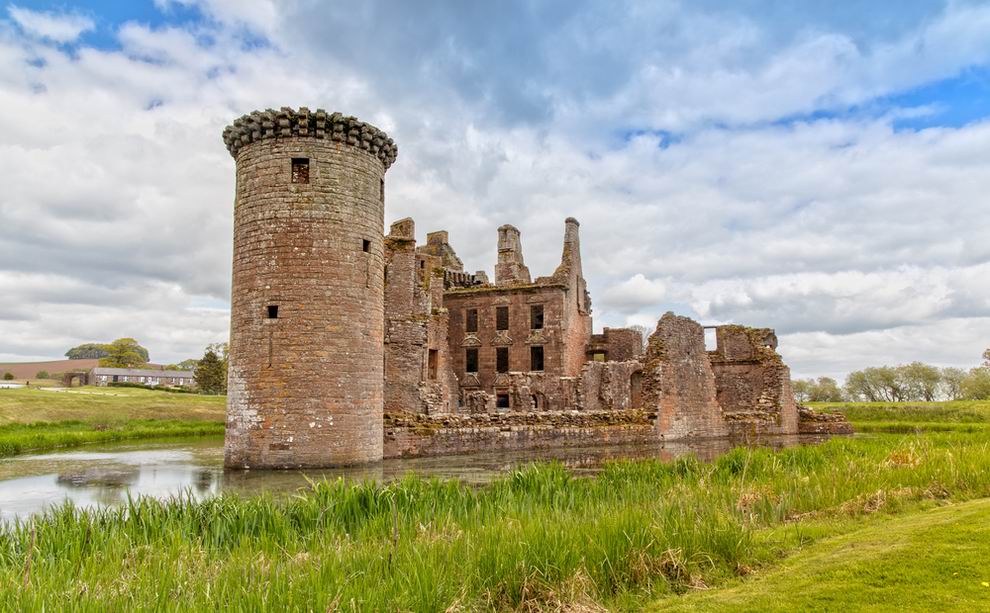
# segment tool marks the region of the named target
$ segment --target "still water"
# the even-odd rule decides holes
[[[0,460],[0,521],[24,518],[70,499],[78,508],[117,505],[126,502],[128,495],[166,498],[180,494],[203,498],[225,491],[247,494],[261,492],[290,493],[306,486],[308,480],[345,478],[388,481],[410,473],[430,477],[455,478],[470,484],[482,484],[507,471],[533,461],[557,459],[577,475],[593,475],[607,460],[650,458],[666,460],[693,453],[704,461],[713,459],[732,448],[728,441],[713,441],[603,447],[479,453],[469,455],[389,460],[367,467],[298,471],[224,471],[223,466],[223,440],[219,437],[153,442],[147,441],[94,446],[74,450],[17,456]],[[773,437],[757,444],[779,447],[818,442],[820,437]]]

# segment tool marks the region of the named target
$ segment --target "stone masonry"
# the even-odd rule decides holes
[[[224,131],[223,139],[236,163],[231,324],[225,466],[240,468],[286,468],[358,464],[401,455],[438,455],[479,450],[719,437],[851,431],[841,418],[797,409],[773,329],[717,326],[717,348],[706,352],[702,325],[669,312],[661,318],[644,351],[639,331],[612,327],[593,335],[591,300],[583,274],[578,220],[565,219],[561,261],[550,276],[533,277],[524,262],[521,232],[511,224],[498,227],[494,283],[484,271],[466,273],[444,230],[428,232],[426,243],[417,246],[414,220],[400,219],[384,234],[385,173],[397,158],[396,144],[377,128],[343,114],[285,108],[245,114]]]
[[[301,108],[255,113],[240,118],[224,131],[224,139],[236,162],[236,182],[228,400],[225,457],[226,466],[274,468],[358,464],[382,458],[384,281],[383,276],[384,173],[395,159],[396,149],[386,134],[354,118]]]

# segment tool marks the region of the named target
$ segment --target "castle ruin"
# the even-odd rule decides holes
[[[773,330],[730,326],[716,327],[717,348],[706,352],[702,325],[670,313],[662,316],[645,349],[638,330],[606,327],[602,334],[592,334],[591,301],[582,270],[578,220],[565,219],[561,261],[551,275],[533,278],[524,261],[520,231],[509,224],[497,229],[498,258],[492,281],[485,272],[466,273],[445,231],[429,232],[426,244],[416,245],[414,220],[400,219],[384,234],[385,173],[397,157],[397,147],[385,133],[353,117],[317,110],[283,108],[244,115],[224,130],[224,142],[237,163],[225,465],[232,467],[285,468],[359,464],[389,457],[545,446],[841,431],[847,427],[798,410],[791,391],[789,371],[777,352]]]

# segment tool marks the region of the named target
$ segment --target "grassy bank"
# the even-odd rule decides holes
[[[51,423],[11,424],[0,426],[0,458],[32,451],[78,446],[86,444],[111,442],[123,440],[189,436],[222,435],[224,431],[224,423],[201,421],[146,420],[128,420],[97,423],[74,421]]]
[[[190,395],[129,388],[98,388],[94,387],[57,391],[32,388],[22,389],[0,389],[0,457],[32,451],[120,440],[177,436],[218,435],[223,433],[225,397]]]
[[[159,419],[224,422],[225,397],[188,394],[174,394],[166,392],[129,388],[84,387],[68,389],[64,391],[52,391],[32,387],[16,389],[0,389],[0,424],[70,421],[94,422],[112,420],[138,420]]]
[[[894,432],[939,431],[973,432],[990,428],[990,401],[951,401],[924,403],[913,402],[897,403],[810,403],[813,408],[844,413],[853,424],[858,432]]]
[[[783,556],[822,539],[855,529],[870,518],[990,495],[990,433],[978,431],[836,439],[822,445],[779,451],[738,449],[708,465],[688,458],[669,464],[647,461],[610,464],[596,479],[576,479],[560,466],[544,465],[519,470],[485,488],[411,478],[390,485],[319,483],[303,495],[287,498],[226,496],[204,502],[140,500],[128,508],[81,512],[67,507],[0,534],[0,610],[83,608],[95,610],[200,609],[271,610],[553,610],[566,606],[638,610],[650,603],[676,603],[678,594],[728,583],[778,563]]]
[[[899,612],[923,609],[933,611],[985,611],[990,601],[990,569],[985,565],[990,556],[990,500],[985,499],[939,508],[910,512],[898,517],[873,523],[844,535],[827,539],[808,547],[769,572],[723,589],[695,593],[675,601],[665,600],[656,609],[677,612],[700,611],[722,612],[741,611],[800,611],[859,610]]]

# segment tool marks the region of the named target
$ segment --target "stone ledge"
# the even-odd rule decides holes
[[[394,162],[397,156],[397,146],[385,132],[352,116],[346,116],[338,112],[328,113],[321,108],[312,113],[307,107],[301,107],[297,110],[284,106],[279,112],[271,109],[249,113],[237,119],[223,130],[223,140],[232,156],[236,157],[242,147],[256,141],[296,137],[310,137],[344,143],[365,151],[379,159],[387,170]]]

